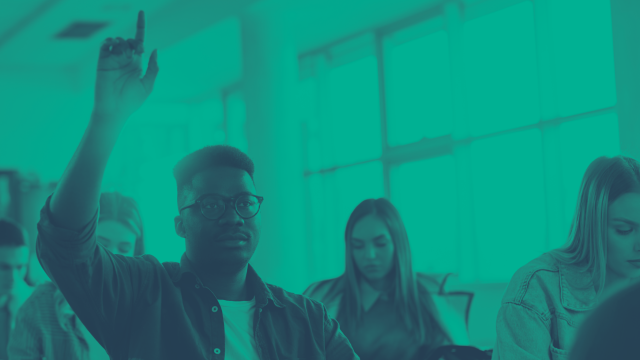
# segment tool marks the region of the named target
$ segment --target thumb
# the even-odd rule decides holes
[[[151,53],[146,73],[141,80],[143,85],[150,94],[153,88],[159,70],[157,62],[157,50],[155,50]]]

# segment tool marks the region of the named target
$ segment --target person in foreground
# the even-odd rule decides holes
[[[0,359],[7,359],[7,348],[10,336],[11,329],[15,326],[16,318],[16,314],[22,305],[32,293],[33,289],[25,280],[29,263],[30,255],[28,243],[28,234],[25,228],[18,223],[10,219],[2,218],[0,221]]]
[[[579,192],[578,201],[567,244],[563,247],[544,254],[518,270],[507,287],[497,319],[497,339],[492,359],[567,359],[580,325],[596,306],[616,291],[638,281],[640,274],[640,165],[637,160],[624,156],[598,158],[591,163],[584,174]]]
[[[11,334],[8,349],[9,360],[32,359],[98,360],[110,359],[100,344],[88,333],[86,328],[73,312],[62,294],[52,282],[47,282],[38,286],[17,313],[16,324]],[[144,252],[144,236],[141,216],[137,204],[134,199],[115,192],[107,192],[100,195],[100,214],[96,234],[98,243],[108,251],[126,256],[141,256]]]
[[[604,302],[589,316],[580,329],[569,358],[571,360],[600,360],[604,359],[627,360],[637,360],[640,356],[640,312],[638,302],[640,298],[640,283],[626,288],[611,297]]]
[[[354,210],[348,220],[345,233],[345,273],[338,278],[317,282],[308,287],[304,294],[325,304],[330,314],[337,318],[354,349],[362,359],[372,360],[399,359],[426,359],[428,354],[440,346],[450,344],[468,345],[468,338],[463,318],[445,324],[440,316],[452,321],[456,316],[443,300],[436,304],[429,290],[438,289],[438,283],[425,274],[413,272],[411,255],[407,233],[399,213],[392,203],[383,198],[363,200]]]
[[[96,82],[94,110],[84,136],[56,189],[43,208],[38,228],[37,253],[43,268],[60,290],[78,317],[113,359],[195,360],[202,359],[358,359],[336,321],[330,318],[323,304],[263,282],[249,263],[260,238],[260,207],[263,199],[256,194],[253,178],[253,162],[237,148],[225,146],[207,147],[185,156],[173,169],[177,184],[179,215],[175,217],[175,232],[185,240],[186,250],[179,263],[159,263],[154,256],[128,257],[112,253],[97,245],[96,229],[99,212],[98,203],[101,181],[109,156],[128,117],[141,106],[152,90],[158,70],[156,52],[152,52],[146,74],[141,78],[140,56],[144,37],[144,12],[139,12],[136,39],[107,39],[101,48]]]

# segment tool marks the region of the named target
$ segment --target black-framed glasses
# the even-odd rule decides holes
[[[215,194],[204,194],[197,199],[193,204],[184,207],[180,209],[180,213],[185,209],[198,205],[200,208],[202,213],[207,219],[214,220],[221,218],[226,211],[226,207],[227,203],[233,203],[236,212],[242,219],[249,219],[255,216],[259,211],[264,197],[247,194],[243,194],[235,197],[225,197]]]

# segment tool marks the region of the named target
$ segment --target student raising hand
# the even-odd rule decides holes
[[[142,76],[141,56],[144,52],[145,20],[144,11],[139,11],[135,38],[125,40],[119,37],[106,39],[100,48],[95,89],[95,95],[94,114],[104,119],[124,121],[141,106],[152,91],[159,69],[157,63],[157,51],[155,50],[151,53],[146,74]]]

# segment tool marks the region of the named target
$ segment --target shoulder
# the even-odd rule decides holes
[[[19,308],[16,317],[22,322],[26,322],[35,321],[39,324],[49,318],[55,315],[56,312],[55,307],[56,306],[55,297],[59,291],[57,287],[54,283],[48,281],[37,286],[35,288],[31,294]]]
[[[335,278],[324,280],[312,283],[303,293],[304,295],[321,302],[326,303],[339,298],[344,288],[344,276],[340,276]]]
[[[177,262],[163,262],[162,265],[170,277],[172,277],[178,274],[180,270],[180,264]],[[149,258],[148,261],[159,263],[157,259],[149,254]],[[143,255],[143,257],[147,256],[148,255]]]
[[[33,290],[30,297],[26,300],[23,306],[34,304],[43,304],[49,302],[53,303],[54,296],[59,291],[56,285],[52,281],[47,281],[36,286]]]
[[[560,299],[560,283],[559,266],[557,261],[550,253],[546,253],[534,259],[517,270],[514,274],[505,292],[502,302],[502,304],[510,303],[518,305],[524,305],[540,311],[548,307],[547,302]]]
[[[323,315],[323,304],[319,301],[305,295],[293,293],[285,290],[278,286],[270,284],[266,284],[266,285],[273,296],[278,301],[289,311],[302,312],[309,314]]]

